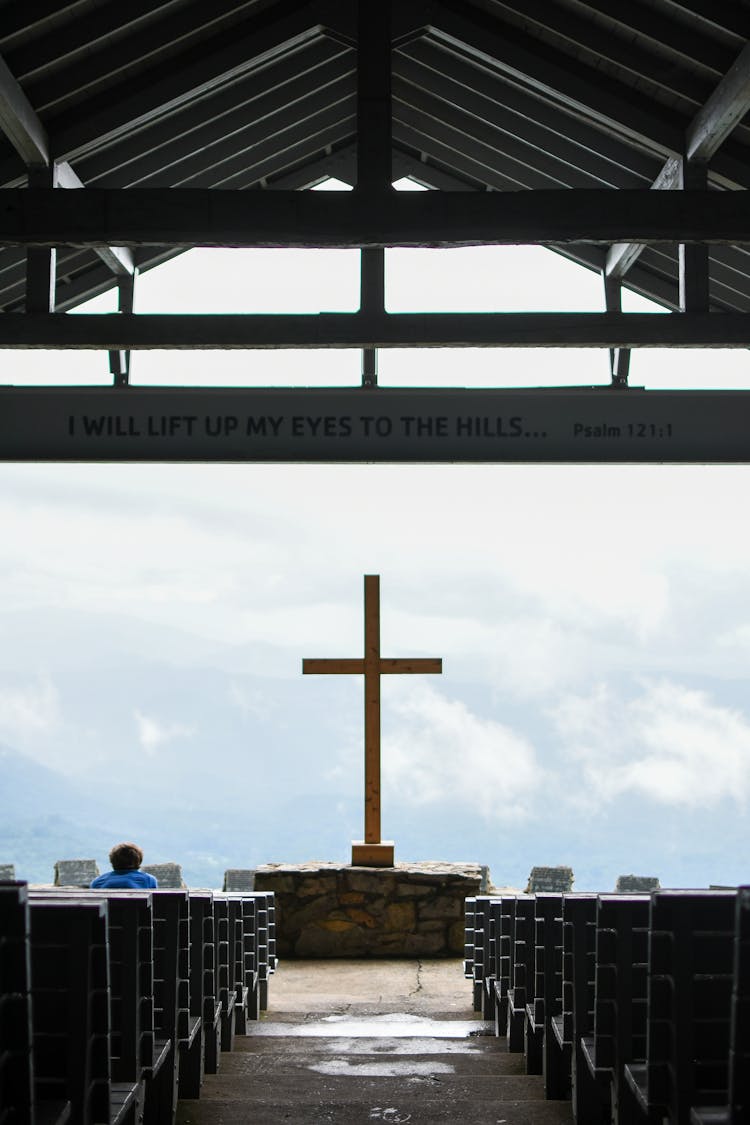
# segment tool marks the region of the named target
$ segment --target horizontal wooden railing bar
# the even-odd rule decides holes
[[[424,348],[750,348],[750,313],[540,313],[536,312],[386,313],[355,312],[308,314],[0,314],[0,349],[185,350]]]
[[[643,243],[699,242],[736,244],[750,241],[750,208],[747,191],[659,191],[624,189],[558,189],[509,192],[340,192],[332,205],[330,192],[153,188],[115,189],[89,188],[84,192],[7,188],[0,193],[0,242],[7,244],[97,246],[195,246],[337,248],[405,246],[424,247],[493,244]]]

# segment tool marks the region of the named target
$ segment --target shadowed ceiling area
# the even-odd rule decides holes
[[[393,6],[391,36],[391,180],[407,176],[432,189],[473,193],[577,189],[712,188],[717,193],[748,188],[750,131],[744,121],[750,84],[750,6],[742,1],[598,0],[401,0]],[[357,6],[347,0],[211,0],[130,1],[82,0],[69,3],[0,3],[0,184],[4,187],[106,188],[305,189],[330,176],[357,182],[358,62]],[[672,309],[680,308],[680,256],[675,243],[602,245],[581,241],[559,247],[568,257],[607,274],[611,295],[624,277],[630,287]],[[55,311],[66,311],[138,269],[148,269],[178,252],[173,245],[92,249],[67,246],[57,248]],[[750,261],[746,247],[724,243],[711,245],[708,264],[710,309],[743,312],[750,310]],[[7,245],[0,252],[0,308],[11,313],[26,308],[27,253],[25,247]],[[378,67],[378,43],[366,44],[359,75]]]

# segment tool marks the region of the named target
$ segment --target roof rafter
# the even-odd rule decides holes
[[[709,161],[750,108],[750,44],[747,44],[704,105],[697,113],[686,132],[686,158],[691,161],[705,163]]]
[[[685,159],[698,163],[707,163],[727,138],[733,129],[750,109],[750,44],[747,44],[708,100],[696,115],[686,131],[685,140]],[[606,277],[623,278],[642,251],[643,246],[631,243],[611,246],[605,268]],[[653,184],[654,190],[671,190],[680,186],[682,159],[669,158]]]
[[[50,162],[49,142],[46,131],[20,85],[15,78],[2,57],[0,57],[0,127],[7,137],[26,166],[47,167]]]
[[[61,188],[81,188],[85,186],[69,164],[65,162],[56,165],[51,157],[49,140],[43,125],[27,98],[23,90],[3,60],[0,56],[0,126],[28,167],[34,169],[54,167],[54,177]],[[134,262],[132,252],[125,247],[101,245],[93,249],[112,272],[117,275],[134,275]]]

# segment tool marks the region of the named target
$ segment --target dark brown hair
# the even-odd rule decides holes
[[[143,860],[143,850],[133,843],[126,842],[115,845],[111,850],[109,854],[109,859],[113,869],[118,870],[125,870],[139,868]]]

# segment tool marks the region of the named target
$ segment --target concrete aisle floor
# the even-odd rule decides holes
[[[177,1125],[276,1125],[287,1121],[296,1125],[357,1125],[374,1122],[437,1125],[456,1122],[467,1125],[571,1125],[570,1103],[544,1102],[541,1078],[524,1075],[523,1056],[507,1054],[504,1041],[495,1039],[490,1025],[477,1019],[471,1008],[471,986],[463,977],[461,961],[340,961],[283,962],[269,984],[269,1010],[246,1037],[236,1038],[234,1052],[222,1054],[219,1075],[206,1077],[200,1100],[179,1102]]]

